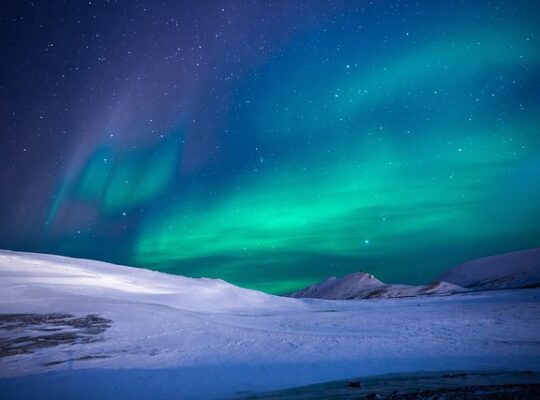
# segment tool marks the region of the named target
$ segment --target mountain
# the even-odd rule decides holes
[[[440,276],[438,279],[468,288],[477,290],[534,287],[540,286],[540,248],[519,251],[492,256],[469,261],[459,265]]]
[[[290,294],[289,296],[295,298],[310,298],[344,300],[356,299],[409,297],[424,295],[446,295],[475,290],[505,289],[535,287],[540,287],[540,248],[514,252],[469,261],[459,265],[443,274],[434,282],[421,286],[386,284],[377,279],[372,275],[365,272],[356,272],[340,278],[332,277],[326,280]]]
[[[459,286],[446,282],[436,281],[424,286],[394,285],[384,283],[376,278],[372,275],[365,272],[356,272],[340,278],[332,277],[320,283],[305,288],[299,291],[290,294],[289,296],[295,298],[311,298],[341,300],[377,298],[389,298],[410,297],[424,295],[439,295],[463,292],[468,290]]]
[[[290,294],[290,297],[299,298],[339,299],[346,299],[357,296],[359,292],[374,290],[381,288],[384,284],[373,276],[364,272],[356,272],[341,278],[331,277],[320,283],[312,285],[294,293]]]

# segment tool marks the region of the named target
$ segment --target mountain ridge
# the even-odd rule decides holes
[[[416,286],[384,283],[367,272],[355,272],[339,278],[333,277],[294,292],[287,296],[295,298],[313,298],[333,300],[347,300],[381,298],[394,298],[433,295],[449,295],[471,291],[536,287],[540,286],[540,248],[534,248],[471,260],[456,266],[442,274],[435,280],[424,285]]]

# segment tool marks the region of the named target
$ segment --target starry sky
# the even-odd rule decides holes
[[[282,294],[331,276],[365,270],[388,282],[425,283],[455,264],[472,258],[540,246],[540,2],[531,0],[483,1],[363,1],[70,1],[4,1],[0,7],[0,248],[84,257],[186,275],[222,278],[237,285]]]

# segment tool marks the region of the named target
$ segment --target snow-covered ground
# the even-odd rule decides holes
[[[466,293],[450,296],[426,296],[414,298],[337,301],[284,298],[239,288],[219,280],[187,278],[98,262],[51,256],[0,251],[0,393],[0,398],[73,398],[84,399],[115,398],[220,398],[340,379],[400,372],[451,370],[524,369],[539,371],[540,363],[540,288]]]

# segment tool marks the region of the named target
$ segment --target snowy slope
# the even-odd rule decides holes
[[[453,283],[464,287],[476,289],[503,289],[523,287],[536,287],[540,286],[540,247],[535,249],[513,252],[474,260],[461,264],[442,275],[439,279],[444,281]]]
[[[458,293],[467,291],[466,289],[450,283],[438,281],[422,286],[394,285],[386,284],[376,278],[372,275],[364,272],[357,272],[345,276],[341,278],[332,277],[320,283],[313,285],[288,295],[294,298],[312,298],[338,300],[408,297],[426,295],[440,295]]]
[[[253,310],[271,307],[293,308],[297,304],[288,299],[270,295],[257,291],[239,288],[222,280],[203,278],[197,279],[161,273],[153,271],[89,260],[73,259],[58,256],[0,251],[0,276],[2,280],[1,287],[25,283],[26,289],[16,286],[18,291],[31,290],[51,290],[69,295],[89,295],[126,300],[146,301],[183,308],[193,311],[230,311],[246,309]],[[0,295],[1,300],[14,297],[11,293],[5,292]]]
[[[447,370],[520,369],[536,370],[540,364],[540,289],[469,293],[447,297],[429,296],[400,299],[378,299],[353,302],[282,298],[236,287],[219,280],[193,279],[91,261],[5,251],[0,253],[0,395],[1,399],[90,399],[221,398],[242,393],[274,390],[326,381],[386,373]]]

